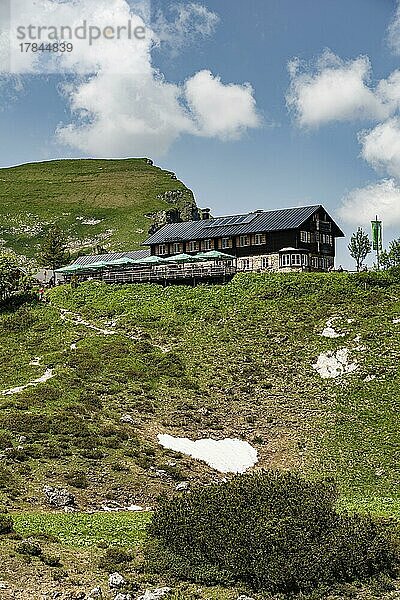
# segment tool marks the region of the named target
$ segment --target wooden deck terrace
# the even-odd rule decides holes
[[[96,272],[95,271],[79,272],[78,277],[79,281],[94,280],[112,284],[147,283],[156,283],[164,285],[178,284],[195,285],[202,283],[224,283],[230,281],[238,271],[233,265],[210,265],[204,266],[189,264],[180,266],[173,265],[169,266],[156,266],[141,268],[107,269],[106,267],[100,271]]]

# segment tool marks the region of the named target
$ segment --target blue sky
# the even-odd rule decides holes
[[[151,49],[151,67],[166,89],[160,91],[152,78],[142,92],[156,99],[150,117],[144,106],[135,107],[135,84],[130,80],[129,61],[118,79],[99,76],[93,91],[82,82],[86,76],[76,72],[47,74],[38,67],[0,79],[0,166],[64,157],[149,155],[159,165],[174,171],[195,193],[199,206],[209,206],[214,214],[227,214],[251,210],[321,203],[336,217],[346,232],[351,233],[358,224],[365,227],[378,209],[385,222],[385,242],[399,236],[400,214],[400,138],[400,75],[397,82],[400,44],[400,13],[394,0],[206,0],[198,4],[153,2],[151,26],[159,37],[158,47]],[[90,131],[70,108],[94,109],[94,117],[110,121],[105,103],[109,101],[119,122]],[[339,261],[347,265],[346,242],[339,242]],[[79,87],[72,96],[64,89],[67,82]],[[169,98],[171,93],[180,94],[179,107]],[[224,106],[239,107],[226,117]],[[136,135],[136,119],[145,121]],[[103,104],[94,101],[90,93],[103,98]],[[127,88],[132,92],[118,103]],[[172,129],[164,123],[169,119],[175,123]],[[288,94],[292,108],[288,110],[286,98]],[[294,65],[290,75],[287,64]]]

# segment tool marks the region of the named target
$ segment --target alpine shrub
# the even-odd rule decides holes
[[[157,565],[162,564],[171,575],[204,583],[232,580],[274,593],[288,593],[311,590],[318,585],[362,579],[381,573],[394,574],[396,567],[395,551],[380,525],[369,517],[351,516],[336,512],[337,491],[333,481],[311,482],[288,472],[261,471],[254,473],[237,476],[228,482],[195,489],[190,493],[171,499],[162,498],[149,529],[152,538],[147,547],[147,568],[157,570]]]
[[[12,533],[14,532],[14,526],[12,517],[8,515],[2,514],[0,514],[0,535]]]

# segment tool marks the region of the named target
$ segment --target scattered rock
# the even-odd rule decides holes
[[[237,600],[254,600],[254,598],[244,595],[239,595],[241,596],[238,596]]]
[[[124,423],[130,424],[134,425],[135,423],[134,419],[128,414],[124,414],[120,419],[121,422]]]
[[[77,509],[73,506],[65,506],[64,508],[64,512],[67,513],[72,513],[77,511]]]
[[[5,582],[0,582],[0,590],[8,589],[7,588],[7,584],[3,583]]]
[[[109,575],[109,588],[112,589],[118,589],[120,588],[126,583],[124,577],[117,572],[115,572]]]
[[[132,596],[130,594],[118,593],[114,598],[114,600],[132,600]]]
[[[50,486],[44,486],[44,492],[48,504],[54,507],[58,508],[73,507],[76,501],[74,495],[67,490],[61,488],[57,488]]]
[[[167,477],[168,475],[168,474],[165,470],[161,469],[157,469],[156,471],[155,469],[155,475],[159,477]]]
[[[165,587],[163,588],[158,588],[152,591],[146,590],[145,594],[144,595],[139,597],[138,600],[159,600],[157,599],[162,598],[171,592],[171,588]]]
[[[189,482],[184,481],[179,483],[175,486],[176,491],[185,491],[189,489]]]
[[[375,375],[367,375],[364,379],[364,380],[362,381],[367,382],[373,381],[376,377]]]
[[[88,600],[102,600],[103,597],[101,588],[100,587],[96,587],[89,593]]]
[[[20,435],[17,439],[17,441],[20,443],[25,443],[27,440],[26,436],[21,435],[21,437]]]

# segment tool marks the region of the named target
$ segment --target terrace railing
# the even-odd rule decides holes
[[[203,266],[191,264],[186,264],[182,266],[170,265],[172,266],[155,266],[143,268],[106,269],[96,272],[83,272],[79,273],[79,279],[84,280],[91,279],[103,281],[110,284],[129,283],[163,282],[176,281],[193,281],[227,279],[233,277],[237,271],[233,265],[212,265]]]

